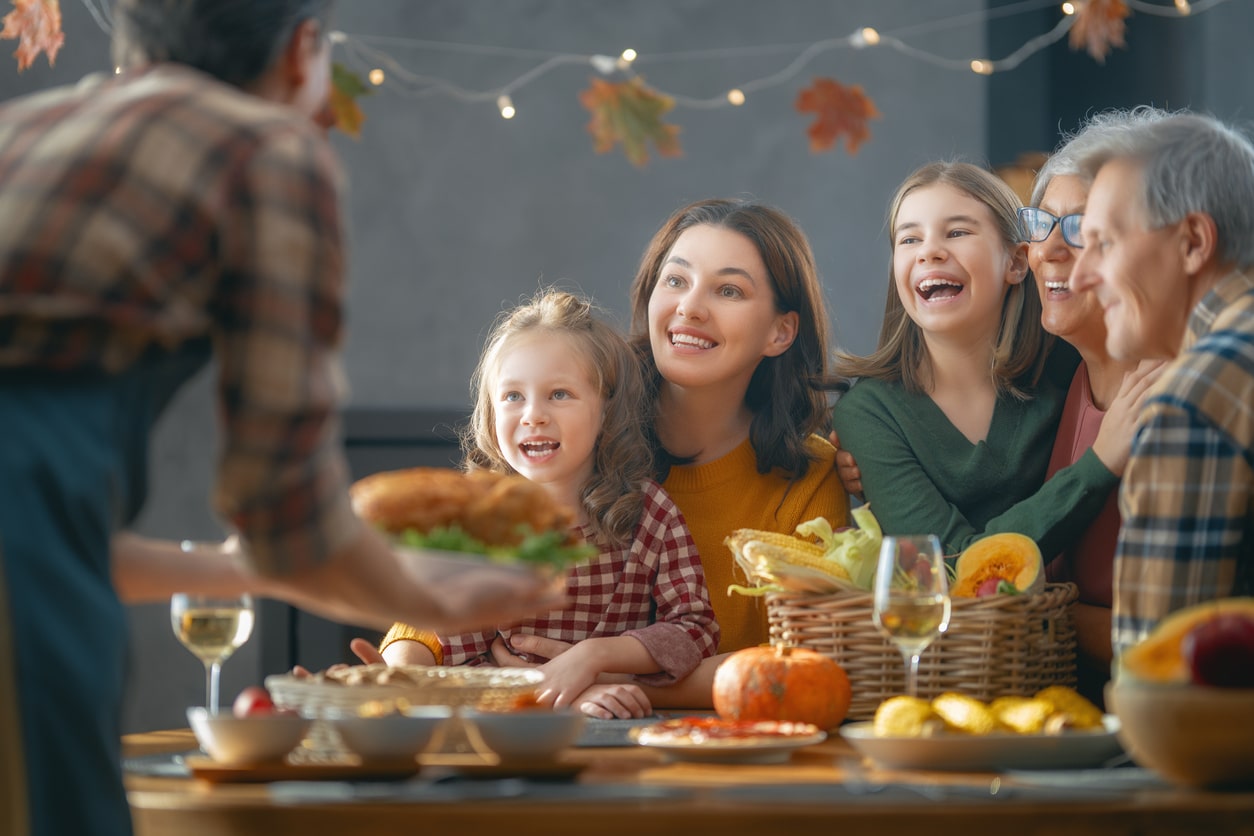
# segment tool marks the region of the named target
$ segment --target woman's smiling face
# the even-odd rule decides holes
[[[665,260],[649,300],[648,313],[650,341],[654,359],[663,378],[674,385],[693,388],[731,381],[742,382],[745,388],[762,357],[779,355],[788,348],[796,334],[796,313],[780,314],[776,308],[774,287],[756,245],[744,235],[724,227],[705,224],[690,227],[677,238]]]
[[[1056,224],[1045,241],[1029,243],[1029,260],[1042,304],[1042,324],[1047,331],[1071,342],[1104,348],[1105,332],[1102,311],[1093,292],[1078,292],[1071,286],[1070,277],[1080,251],[1064,242],[1061,229]],[[1057,175],[1050,180],[1041,199],[1040,207],[1057,217],[1084,212],[1088,193],[1088,186],[1080,177],[1073,175]]]
[[[1010,284],[1023,278],[1023,268],[1016,264],[1015,252],[1008,250],[990,209],[965,191],[945,183],[936,183],[912,191],[900,202],[893,231],[893,265],[895,285],[905,311],[926,335],[938,334],[986,336],[992,341],[999,329],[1003,299]]]

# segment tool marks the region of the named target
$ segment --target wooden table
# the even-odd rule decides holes
[[[877,770],[861,762],[846,742],[836,739],[797,751],[787,764],[759,765],[669,763],[654,751],[637,748],[572,749],[569,757],[587,765],[574,784],[529,784],[528,795],[506,798],[421,801],[327,799],[287,804],[263,784],[212,784],[191,779],[127,776],[137,836],[288,833],[331,834],[437,833],[467,836],[485,833],[506,836],[685,836],[747,834],[755,836],[796,836],[811,833],[827,836],[984,834],[1094,836],[1166,834],[1254,834],[1254,792],[1212,793],[1169,788],[1121,790],[1110,792],[1048,790],[1016,784],[1012,777],[978,773],[894,772]],[[190,732],[184,730],[131,735],[124,741],[128,756],[195,749]]]

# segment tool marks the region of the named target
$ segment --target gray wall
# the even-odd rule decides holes
[[[703,197],[749,195],[777,204],[796,217],[812,238],[839,342],[857,351],[873,347],[886,291],[887,247],[883,226],[885,207],[896,185],[913,167],[932,158],[958,156],[983,162],[998,125],[988,123],[989,80],[971,73],[940,70],[885,50],[839,50],[822,55],[790,82],[750,97],[745,107],[706,111],[678,108],[669,119],[681,126],[685,155],[634,169],[619,152],[597,156],[584,129],[589,116],[576,99],[593,72],[586,66],[562,67],[513,95],[519,116],[504,122],[490,103],[473,105],[440,98],[404,98],[384,90],[362,103],[368,119],[360,141],[335,136],[352,185],[348,210],[352,233],[350,320],[347,362],[355,407],[400,407],[460,410],[467,404],[467,380],[488,323],[504,307],[546,282],[582,289],[626,321],[626,291],[641,252],[656,227],[680,204]],[[509,0],[341,0],[338,27],[348,32],[567,52],[615,54],[627,45],[640,50],[639,72],[660,88],[702,98],[783,67],[792,57],[734,57],[700,62],[650,61],[648,56],[670,52],[812,42],[870,25],[884,32],[984,9],[984,0]],[[203,377],[175,402],[154,443],[154,493],[139,528],[158,536],[210,538],[221,532],[207,511],[214,442],[208,379]],[[183,707],[202,700],[200,664],[172,638],[165,606],[133,607],[133,686],[123,722],[129,731],[181,724]],[[858,155],[809,153],[804,132],[808,120],[792,109],[797,91],[821,74],[864,86],[883,115]],[[0,100],[109,67],[106,37],[79,2],[63,0],[66,45],[53,71],[42,60],[20,77],[0,60]],[[1237,0],[1205,16],[1197,53],[1208,56],[1198,82],[1226,107],[1241,108],[1246,87],[1230,93],[1216,49],[1243,55],[1251,17],[1249,0]],[[410,69],[478,89],[501,85],[537,62],[393,49]],[[986,53],[986,26],[975,22],[914,40],[918,46],[963,59]],[[1033,103],[1048,96],[1048,72],[1038,64],[997,80],[1025,86],[1016,106],[1033,125],[1043,123]],[[228,696],[268,674],[254,641],[224,667],[223,693]]]

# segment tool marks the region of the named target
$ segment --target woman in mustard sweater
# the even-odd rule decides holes
[[[653,393],[653,431],[660,481],[684,515],[697,547],[721,634],[720,655],[705,659],[690,676],[668,687],[605,683],[586,692],[584,710],[595,716],[640,716],[652,706],[710,708],[714,670],[726,653],[768,641],[765,609],[760,599],[726,594],[733,581],[733,557],[723,540],[741,526],[792,534],[797,524],[822,515],[837,528],[847,523],[848,498],[834,465],[835,449],[816,432],[826,432],[829,346],[827,314],[812,252],[804,233],[781,211],[754,201],[703,200],[676,211],[655,235],[644,254],[631,290],[633,338],[643,357]],[[550,656],[559,651],[550,640],[516,635],[510,641],[514,651]],[[498,654],[498,664],[511,664],[509,656]]]

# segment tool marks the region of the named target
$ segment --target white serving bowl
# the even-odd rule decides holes
[[[204,706],[187,708],[187,718],[199,744],[214,760],[225,765],[239,766],[281,761],[300,744],[311,724],[311,720],[295,714],[282,713],[258,714],[245,717],[235,717],[229,710],[218,714],[210,714]]]
[[[1233,689],[1184,684],[1142,682],[1123,676],[1106,687],[1107,704],[1120,720],[1119,738],[1127,751],[1139,765],[1152,769],[1174,783],[1190,787],[1254,787],[1254,689]]]
[[[346,747],[366,761],[390,761],[413,760],[432,743],[433,739],[454,713],[449,705],[410,706],[401,713],[393,713],[380,716],[360,716],[354,713],[329,713],[323,717],[339,735]]]
[[[504,760],[538,760],[551,759],[564,749],[574,744],[578,739],[585,723],[585,715],[574,709],[529,708],[510,712],[495,712],[464,709],[461,715],[472,738],[477,735],[482,744]]]

